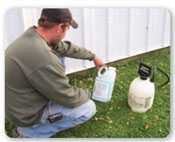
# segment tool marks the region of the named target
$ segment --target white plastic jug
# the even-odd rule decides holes
[[[103,102],[107,102],[111,100],[113,89],[115,81],[116,75],[116,68],[112,67],[108,67],[104,66],[106,67],[102,67],[99,69],[97,77],[96,76],[93,92],[92,99]]]

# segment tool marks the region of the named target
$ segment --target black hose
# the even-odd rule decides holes
[[[166,76],[167,80],[162,84],[158,86],[158,88],[162,88],[164,86],[169,83],[170,79],[168,74],[161,69],[157,67],[157,70],[165,76]]]

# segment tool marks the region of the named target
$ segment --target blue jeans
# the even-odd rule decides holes
[[[54,102],[50,101],[46,107],[43,112],[43,114],[39,123],[34,125],[30,127],[18,127],[17,130],[21,136],[22,135],[23,137],[36,138],[46,138],[50,137],[55,134],[61,131],[74,127],[79,124],[81,124],[85,122],[95,115],[96,111],[96,107],[94,102],[91,100],[90,100],[85,103],[77,107],[73,108],[68,108],[60,105]],[[62,119],[54,122],[52,123],[48,121],[48,116],[57,113],[62,114]]]

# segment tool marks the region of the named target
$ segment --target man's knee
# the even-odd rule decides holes
[[[84,115],[85,116],[88,118],[90,118],[95,115],[96,111],[96,106],[94,102],[95,101],[90,100],[89,101],[85,103],[86,107],[86,111]]]

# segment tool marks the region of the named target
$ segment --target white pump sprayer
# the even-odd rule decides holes
[[[128,99],[128,103],[132,110],[132,111],[141,113],[145,112],[151,108],[153,104],[155,93],[155,92],[154,73],[150,67],[142,63],[140,63],[139,69],[138,71],[139,77],[138,77],[132,81],[129,88]],[[159,68],[157,68],[160,72],[164,74],[168,79],[166,82],[161,85],[162,86],[166,85],[169,81],[169,76],[165,73]],[[152,73],[152,78],[150,78],[151,76]]]

